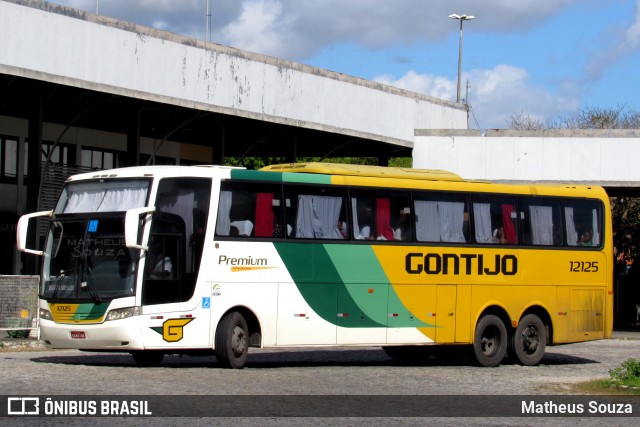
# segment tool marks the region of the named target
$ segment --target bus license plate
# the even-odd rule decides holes
[[[74,339],[86,339],[86,333],[83,331],[71,331],[71,338]]]

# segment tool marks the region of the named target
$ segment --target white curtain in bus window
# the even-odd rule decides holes
[[[232,221],[230,224],[230,227],[234,227],[237,231],[237,235],[240,236],[251,236],[254,227],[253,223],[249,220],[240,220],[236,221]]]
[[[494,243],[492,231],[491,220],[490,204],[486,203],[473,203],[475,233],[475,238],[477,243]]]
[[[530,206],[530,219],[532,242],[535,245],[552,245],[553,241],[553,230],[552,207],[548,206]]]
[[[578,242],[578,235],[575,224],[574,215],[574,211],[573,207],[565,207],[565,212],[566,234],[567,244],[570,246],[577,246]]]
[[[599,246],[600,244],[598,210],[594,208],[592,209],[587,208],[585,209],[576,208],[572,207],[565,207],[566,238],[568,246],[576,246],[580,245],[587,246]],[[591,232],[592,235],[591,242],[580,242],[581,237],[584,232]],[[576,224],[576,215],[580,218],[581,225]]]
[[[464,223],[464,203],[460,202],[430,201],[421,201],[419,200],[415,202],[417,220],[416,227],[416,236],[419,241],[441,242],[455,242],[462,243],[466,241],[463,231]]]
[[[595,209],[592,209],[592,225],[593,235],[592,239],[594,247],[595,246],[599,246],[600,244],[599,227],[599,223],[597,213],[597,209],[593,208]]]
[[[148,184],[147,182],[134,183],[130,182],[119,183],[115,182],[109,182],[107,189],[105,183],[92,183],[71,185],[67,187],[68,198],[62,213],[97,212],[104,212],[125,211],[131,209],[145,206]]]
[[[216,235],[227,236],[230,234],[230,229],[231,225],[230,216],[232,200],[232,191],[221,191],[219,200],[216,227]]]
[[[352,207],[353,217],[352,219],[354,236],[356,238],[361,235],[360,234],[361,230],[360,230],[357,212],[358,212],[357,207],[357,201],[356,197],[351,199],[352,203]]]
[[[337,227],[342,203],[342,197],[298,195],[298,208],[296,224],[296,238],[303,238],[342,239],[343,237]]]

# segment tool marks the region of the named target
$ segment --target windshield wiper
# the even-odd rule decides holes
[[[103,301],[99,294],[96,290],[93,281],[91,270],[87,257],[83,250],[81,257],[82,273],[80,279],[80,290],[86,287],[89,293],[95,304],[99,304]]]

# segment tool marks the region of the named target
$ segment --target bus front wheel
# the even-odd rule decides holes
[[[230,368],[239,369],[243,368],[247,358],[248,350],[248,329],[247,324],[241,313],[233,312],[226,315],[219,324],[216,331],[215,342],[215,353],[218,364],[226,368]]]
[[[495,367],[502,361],[506,354],[507,346],[507,333],[505,325],[500,318],[494,315],[485,315],[479,321],[476,327],[474,338],[474,343],[471,349],[471,354],[472,358],[478,365],[488,367]]]
[[[511,338],[509,344],[509,348],[511,355],[516,357],[517,361],[521,364],[527,366],[533,366],[539,363],[543,356],[545,351],[547,336],[544,324],[540,318],[534,314],[526,314],[520,321],[513,336]]]

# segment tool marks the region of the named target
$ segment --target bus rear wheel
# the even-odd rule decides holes
[[[243,368],[247,358],[248,350],[248,329],[246,321],[240,312],[231,312],[224,317],[218,326],[215,338],[215,353],[218,364],[223,367],[228,368],[239,369]]]
[[[526,366],[533,366],[539,363],[544,354],[546,346],[547,334],[544,324],[540,318],[534,314],[526,314],[520,321],[513,336],[511,338],[509,344],[509,353],[516,358],[519,363]]]
[[[473,346],[470,350],[471,359],[480,366],[489,367],[495,367],[502,361],[506,354],[507,346],[507,333],[505,325],[500,318],[494,315],[484,315],[479,321],[476,327]]]

